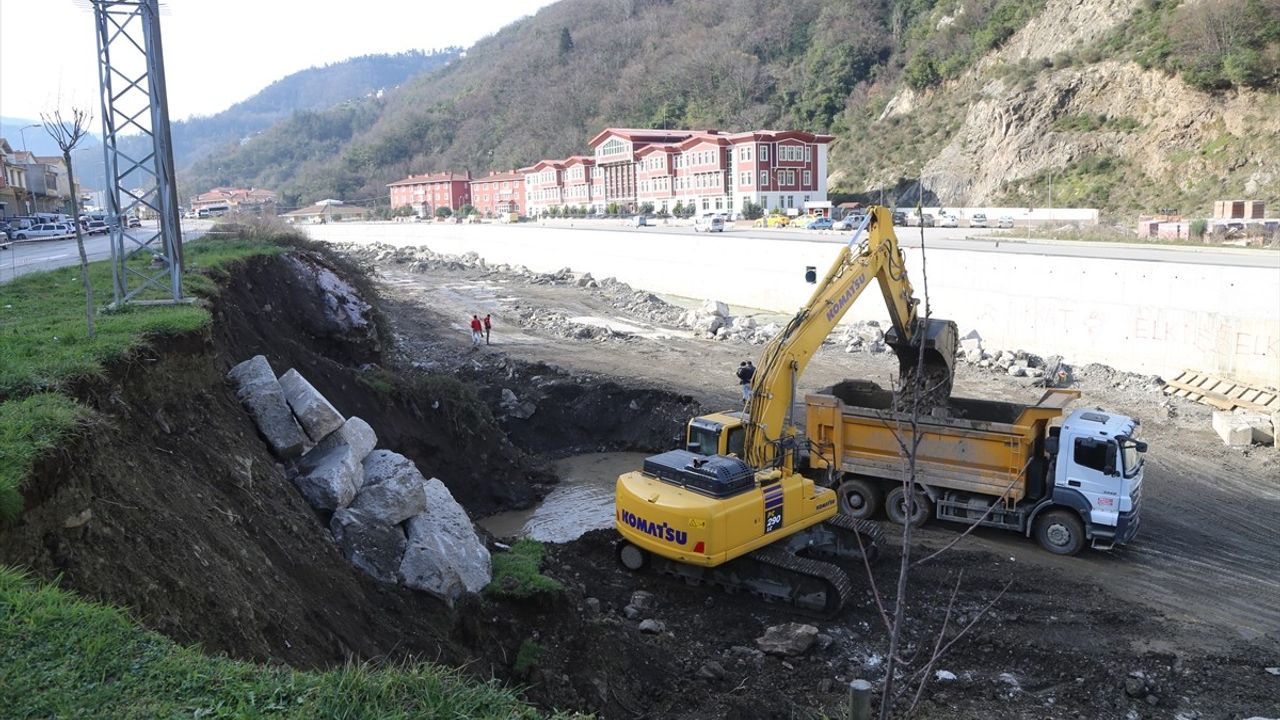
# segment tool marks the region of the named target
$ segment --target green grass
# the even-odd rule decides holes
[[[496,682],[480,683],[461,678],[459,672],[427,663],[377,667],[361,663],[327,671],[304,672],[207,656],[137,626],[121,611],[81,600],[50,585],[36,584],[12,569],[0,568],[0,706],[5,717],[186,718],[343,718],[352,720],[392,718],[536,718],[538,713]]]
[[[196,305],[162,306],[127,306],[125,310],[95,315],[95,338],[89,339],[86,329],[83,290],[78,266],[21,276],[0,286],[0,398],[61,387],[70,380],[101,374],[106,364],[144,344],[148,335],[181,333],[196,330],[210,323],[210,313]],[[284,253],[285,248],[264,242],[203,240],[191,243],[185,248],[189,272],[183,280],[189,295],[209,295],[215,291],[214,281],[204,273],[222,273],[230,263],[254,255]],[[103,261],[88,265],[96,305],[103,307],[111,302],[111,264]]]
[[[561,583],[540,573],[545,550],[541,543],[528,539],[522,539],[513,546],[510,551],[494,555],[492,559],[493,578],[490,584],[484,591],[491,596],[518,599],[525,599],[554,594],[564,591]]]
[[[12,522],[20,514],[23,504],[21,487],[39,455],[58,444],[58,440],[82,422],[89,414],[89,410],[66,396],[48,393],[41,393],[22,399],[0,403],[0,524]]]
[[[544,647],[531,639],[523,640],[518,650],[513,666],[513,670],[519,677],[526,677],[537,665],[544,651]]]
[[[120,311],[95,314],[95,338],[89,339],[85,322],[83,289],[78,266],[25,275],[0,286],[0,525],[15,520],[22,510],[22,486],[40,454],[57,445],[58,440],[90,414],[88,410],[66,396],[56,394],[77,379],[100,376],[111,361],[124,357],[149,341],[149,337],[199,330],[212,320],[208,311],[197,304],[173,306],[130,306]],[[252,256],[287,252],[287,248],[268,241],[211,239],[192,242],[186,246],[187,275],[183,278],[188,294],[207,297],[216,293],[215,275],[226,272],[232,263]],[[111,270],[108,261],[90,263],[89,273],[99,308],[111,302]]]

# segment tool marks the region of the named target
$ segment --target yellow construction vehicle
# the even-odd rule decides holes
[[[940,398],[949,395],[957,340],[954,322],[921,318],[887,207],[872,207],[823,279],[807,278],[818,285],[810,300],[766,347],[751,385],[752,396],[745,412],[723,412],[695,418],[688,424],[685,448],[647,458],[642,470],[621,475],[616,484],[617,558],[624,567],[637,571],[648,568],[696,583],[703,582],[751,592],[816,615],[837,613],[854,587],[845,569],[826,559],[860,562],[878,546],[881,531],[875,523],[838,514],[837,493],[797,471],[796,460],[802,447],[793,415],[799,378],[810,359],[865,289],[877,280],[893,321],[885,340],[898,354],[903,378],[911,378],[922,354],[930,387]]]

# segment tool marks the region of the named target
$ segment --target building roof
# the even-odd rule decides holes
[[[799,130],[756,130],[739,133],[730,134],[726,136],[729,141],[733,143],[745,141],[777,141],[787,139],[796,139],[804,142],[829,144],[835,140],[835,135],[817,134]]]
[[[595,157],[579,155],[571,156],[562,161],[562,165],[566,167],[570,165],[580,164],[583,165],[595,165]]]
[[[474,177],[469,181],[473,184],[479,182],[510,181],[519,181],[523,180],[523,175],[514,170],[504,172],[491,172],[488,176]]]
[[[658,129],[628,128],[605,128],[588,142],[588,146],[594,148],[601,144],[608,136],[618,136],[633,142],[656,143],[664,143],[679,142],[698,131],[676,129],[672,130]]]
[[[544,159],[533,165],[520,169],[516,171],[522,175],[531,173],[549,167],[559,169],[564,167],[564,160],[554,160]]]
[[[278,195],[273,191],[261,188],[243,188],[215,187],[204,193],[199,194],[192,198],[192,204],[203,203],[222,202],[235,203],[274,202]]]
[[[388,187],[407,185],[426,184],[449,182],[468,182],[472,179],[469,172],[461,174],[452,172],[442,172],[440,173],[432,173],[417,175],[411,175],[402,180],[387,184]]]
[[[343,205],[340,201],[327,200],[283,214],[282,217],[304,217],[320,215],[363,215],[366,211],[364,207]]]

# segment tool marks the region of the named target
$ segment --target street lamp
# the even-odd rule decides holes
[[[33,215],[37,212],[34,193],[31,187],[31,180],[29,175],[27,181],[27,189],[29,196],[29,207],[28,212]],[[34,123],[23,127],[19,130],[24,153],[28,153],[27,145],[25,141],[25,130],[28,129],[43,127],[39,123]]]

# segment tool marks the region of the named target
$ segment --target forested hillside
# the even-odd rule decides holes
[[[395,54],[362,56],[319,67],[308,68],[276,81],[252,96],[215,115],[172,122],[171,128],[176,166],[181,170],[206,157],[230,152],[244,140],[300,111],[327,109],[348,101],[360,100],[380,90],[391,90],[410,78],[442,67],[457,56],[459,48],[448,48],[430,53],[414,51]],[[82,186],[97,189],[106,186],[101,145],[95,139],[93,146],[76,152],[77,179]],[[133,156],[144,156],[148,151],[148,141],[139,136],[123,138],[122,149]],[[29,130],[26,134],[29,140],[44,132]]]
[[[1035,202],[1050,174],[1059,177],[1058,204],[1077,201],[1120,213],[1150,205],[1201,205],[1215,192],[1228,191],[1274,197],[1280,184],[1276,135],[1280,134],[1280,0],[722,0],[563,0],[478,42],[459,60],[390,94],[329,110],[299,113],[193,171],[190,181],[197,189],[227,183],[260,185],[282,191],[285,204],[299,204],[326,196],[371,202],[385,197],[385,183],[415,171],[503,169],[584,150],[587,138],[606,125],[741,129],[790,126],[836,133],[831,182],[836,190],[865,192],[902,186],[918,176],[940,202]]]

